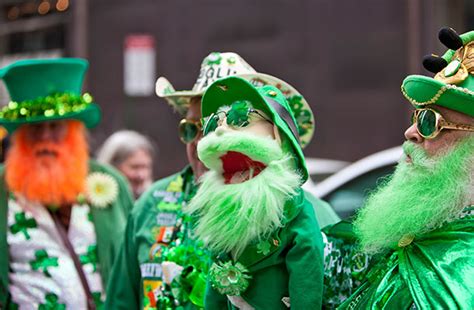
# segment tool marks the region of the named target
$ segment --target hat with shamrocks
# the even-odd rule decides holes
[[[287,100],[281,91],[276,87],[271,85],[267,85],[259,87],[254,86],[248,81],[239,77],[228,77],[215,82],[208,88],[203,97],[201,106],[202,116],[204,119],[217,111],[221,106],[231,106],[234,102],[245,101],[250,102],[253,108],[261,111],[266,114],[290,143],[293,153],[297,160],[298,168],[302,175],[303,183],[308,177],[308,173],[300,142],[298,126],[295,116]]]
[[[198,78],[191,91],[176,91],[168,80],[161,76],[156,83],[156,94],[160,97],[166,99],[169,104],[180,114],[185,114],[189,105],[190,98],[197,96],[202,96],[207,88],[216,80],[230,76],[238,76],[250,81],[253,85],[258,86],[271,85],[278,88],[286,97],[294,114],[297,121],[301,144],[303,148],[308,144],[312,137],[314,132],[314,116],[308,103],[305,99],[296,89],[286,82],[273,76],[267,74],[259,73],[254,69],[241,57],[237,54],[232,52],[213,52],[203,60]]]
[[[439,33],[439,40],[450,49],[441,57],[435,55],[425,56],[423,62],[424,67],[435,74],[434,78],[418,75],[410,75],[403,82],[401,89],[403,94],[415,108],[419,108],[433,105],[437,105],[451,109],[474,117],[474,30],[459,36],[452,28],[442,28]]]
[[[0,77],[4,82],[10,95],[11,101],[0,112],[0,125],[6,128],[11,133],[24,124],[66,119],[73,119],[81,121],[90,129],[99,123],[101,114],[98,105],[92,102],[92,97],[86,93],[81,95],[81,91],[84,75],[88,67],[88,63],[85,59],[69,58],[59,58],[57,59],[44,59],[20,60],[0,69]]]

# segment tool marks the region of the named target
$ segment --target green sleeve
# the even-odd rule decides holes
[[[308,191],[304,191],[305,197],[312,205],[318,222],[321,229],[329,225],[335,224],[341,220],[339,217],[328,203],[320,199],[315,197]]]
[[[114,265],[107,289],[105,309],[140,309],[140,303],[139,296],[141,296],[140,291],[140,286],[141,280],[140,271],[137,259],[137,250],[134,241],[134,219],[131,215],[128,221],[124,238]]]
[[[289,229],[292,235],[292,244],[286,256],[286,264],[289,274],[289,288],[291,309],[321,309],[323,288],[323,243],[319,228],[311,204],[306,200],[302,209],[298,216],[290,223]]]

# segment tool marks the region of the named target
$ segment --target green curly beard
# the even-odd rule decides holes
[[[198,146],[198,153],[200,158],[211,170],[202,176],[200,187],[196,195],[185,209],[186,212],[194,214],[198,217],[195,234],[198,239],[203,240],[207,247],[214,253],[232,253],[233,257],[238,257],[248,245],[266,238],[278,228],[282,226],[285,202],[295,194],[301,180],[299,175],[294,168],[294,159],[285,153],[277,142],[269,138],[265,138],[242,132],[232,131],[220,136],[212,133],[202,139]],[[228,151],[234,151],[241,152],[253,159],[263,162],[267,165],[258,175],[244,182],[235,184],[226,184],[222,175],[222,168],[219,158]]]
[[[461,210],[473,202],[473,189],[474,137],[470,136],[459,142],[456,148],[447,153],[434,157],[428,157],[422,148],[410,142],[403,144],[405,154],[409,155],[413,162],[407,163],[403,157],[393,176],[386,181],[377,191],[370,196],[364,208],[360,210],[354,224],[355,230],[360,240],[362,250],[367,253],[372,254],[382,253],[391,248],[395,247],[402,236],[410,234],[416,237],[439,227],[446,222],[459,218]]]

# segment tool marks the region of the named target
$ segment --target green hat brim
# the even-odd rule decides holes
[[[266,96],[245,79],[233,76],[216,81],[210,85],[203,96],[201,108],[202,116],[204,118],[209,116],[223,106],[230,106],[234,101],[246,100],[251,102],[254,108],[264,112],[280,130],[280,131],[290,142],[292,146],[294,154],[297,158],[298,163],[298,167],[302,175],[302,183],[308,179],[308,173],[303,152],[297,139],[293,134],[290,128],[275,110],[265,99]],[[264,86],[265,89],[273,89],[277,92],[280,92],[276,87],[268,86]],[[268,98],[277,99],[269,96]]]
[[[444,83],[429,77],[418,75],[410,75],[402,82],[402,93],[410,102],[415,108],[421,108],[433,105],[436,105],[448,108],[474,117],[474,92],[466,88]]]
[[[25,124],[31,124],[43,122],[68,119],[82,121],[87,128],[94,128],[100,121],[101,115],[101,111],[98,105],[94,103],[90,103],[87,107],[80,111],[68,113],[61,115],[34,117],[26,119],[20,119],[12,120],[0,119],[0,126],[3,126],[10,134],[12,133],[21,126]]]

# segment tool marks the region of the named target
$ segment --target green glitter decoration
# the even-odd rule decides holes
[[[80,95],[69,93],[56,93],[45,97],[41,97],[36,99],[19,102],[12,101],[0,111],[0,118],[11,121],[18,120],[26,120],[41,117],[45,117],[62,116],[71,113],[75,113],[84,110],[88,105],[92,103],[93,99],[91,95],[87,93]]]

